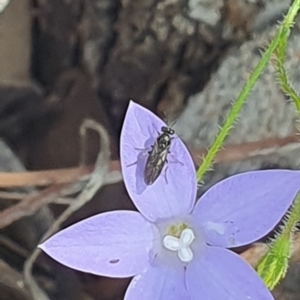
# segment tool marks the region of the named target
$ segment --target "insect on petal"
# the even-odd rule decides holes
[[[154,222],[159,220],[182,216],[186,216],[192,209],[195,201],[196,191],[196,178],[194,165],[191,157],[187,149],[181,140],[175,135],[171,142],[170,151],[167,157],[168,161],[165,165],[160,176],[152,185],[146,185],[144,177],[145,164],[148,156],[148,152],[161,132],[161,128],[167,125],[151,112],[139,105],[131,101],[129,105],[122,129],[121,138],[121,162],[123,177],[128,193],[138,209],[145,217]]]

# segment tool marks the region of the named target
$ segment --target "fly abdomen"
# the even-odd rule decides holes
[[[162,133],[158,136],[155,142],[152,146],[152,150],[150,150],[146,163],[144,171],[144,180],[147,185],[152,185],[157,179],[160,175],[163,169],[167,162],[167,157],[171,144],[172,137],[170,136],[175,133],[173,129],[163,126],[161,129]]]

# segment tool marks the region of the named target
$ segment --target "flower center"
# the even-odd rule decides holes
[[[186,263],[190,262],[193,258],[193,253],[190,247],[191,243],[194,241],[195,237],[193,230],[189,228],[185,228],[181,231],[180,235],[176,234],[176,235],[172,234],[172,227],[169,231],[170,234],[168,234],[164,237],[163,242],[163,246],[167,249],[171,251],[176,251],[179,259],[183,262]]]

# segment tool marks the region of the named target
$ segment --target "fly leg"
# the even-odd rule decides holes
[[[178,163],[183,166],[184,164],[184,163],[177,159],[176,156],[175,157],[172,153],[168,152],[170,153],[169,156],[171,158],[170,163]]]
[[[126,167],[130,167],[137,164],[139,162],[137,161],[134,162],[127,165],[126,166]]]
[[[158,137],[161,133],[160,132],[152,122],[151,130],[148,126],[148,131],[150,136],[154,138],[156,134]]]
[[[150,149],[144,148],[136,148],[136,147],[133,149],[140,151],[140,155],[139,153],[138,157],[141,156],[139,155],[144,156],[150,153],[151,151],[152,150],[148,151]],[[135,161],[136,162],[131,163],[128,165],[126,165],[126,167],[130,167],[134,165],[138,164],[139,159]],[[152,148],[154,147],[152,146],[151,146]]]
[[[168,168],[168,164],[166,164],[166,167],[164,172],[164,176],[166,183],[167,185],[168,183],[167,172]],[[166,163],[168,163],[167,161]]]
[[[169,164],[177,163],[183,166],[184,164],[184,163],[177,159],[174,155],[170,154],[169,153],[169,157],[173,159],[170,160],[166,159],[166,166],[164,172],[164,176],[166,183],[167,185],[168,183],[167,172],[169,168]]]
[[[165,168],[163,172],[165,173],[163,174],[166,184],[168,184],[167,172],[169,167],[168,166],[168,161],[166,157],[166,159]]]

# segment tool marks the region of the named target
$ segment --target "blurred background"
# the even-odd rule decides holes
[[[237,96],[274,34],[276,26],[292,1],[282,0],[26,0],[0,0],[0,230],[0,300],[121,300],[130,279],[118,280],[98,277],[65,268],[44,255],[35,258],[29,276],[24,264],[32,255],[37,244],[65,208],[71,205],[84,185],[74,190],[74,184],[82,181],[81,176],[89,174],[101,148],[98,135],[91,131],[84,148],[81,142],[80,127],[85,119],[90,118],[102,125],[109,133],[111,157],[110,170],[119,173],[119,137],[124,116],[130,99],[150,109],[172,126],[189,148],[197,166],[214,139],[226,116],[232,102]],[[297,116],[293,104],[278,88],[274,74],[275,68],[272,59],[245,104],[235,125],[217,157],[213,170],[206,174],[203,185],[199,189],[199,195],[213,184],[227,176],[248,170],[275,168],[299,169],[300,163],[300,148],[297,136]],[[117,209],[134,209],[120,178],[113,184],[106,184],[78,210],[61,222],[61,228],[97,213]],[[299,17],[290,36],[287,51],[286,67],[289,78],[296,90],[300,91],[300,22]],[[276,299],[293,300],[300,299],[300,260],[294,258],[287,276],[274,292]],[[72,192],[66,193],[66,184],[72,184]]]

